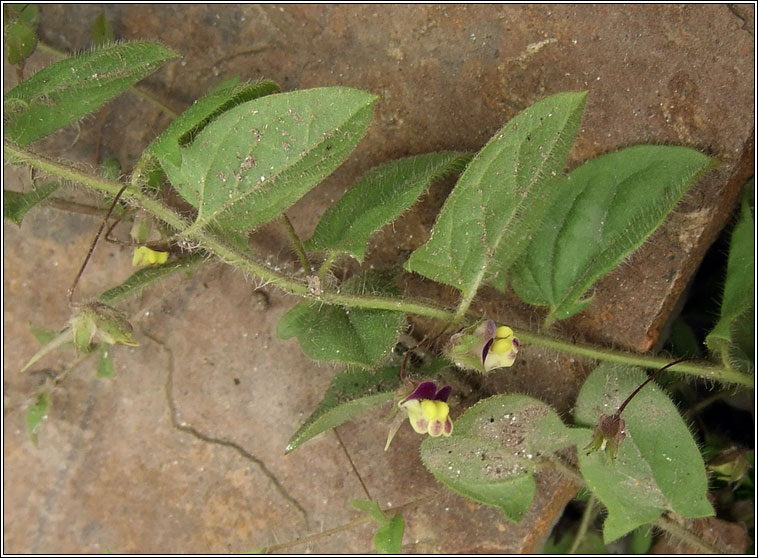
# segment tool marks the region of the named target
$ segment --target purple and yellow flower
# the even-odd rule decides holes
[[[151,249],[146,246],[140,246],[135,249],[132,265],[134,266],[145,265],[162,264],[166,262],[169,254],[168,252],[156,251]]]
[[[447,401],[451,391],[451,386],[444,386],[438,390],[436,384],[430,381],[424,381],[413,392],[398,404],[400,408],[406,410],[413,429],[420,434],[428,434],[434,437],[442,435],[450,436],[454,427],[449,416],[449,407]]]
[[[517,356],[520,344],[511,328],[503,325],[497,326],[493,320],[486,320],[478,325],[452,336],[447,352],[448,356],[460,367],[466,369],[473,369],[483,373],[486,373],[499,368],[509,367],[513,365]]]
[[[451,392],[451,386],[445,386],[439,389],[433,381],[425,381],[418,385],[411,394],[399,401],[398,406],[401,410],[406,412],[414,431],[420,434],[428,434],[436,438],[441,435],[450,436],[453,430],[453,424],[449,414],[450,410],[447,401]],[[404,420],[405,415],[399,415],[391,427],[385,448],[386,452],[392,439]]]
[[[500,326],[496,328],[493,338],[486,342],[482,352],[482,362],[486,372],[499,368],[510,367],[514,364],[520,344],[513,331],[509,326]]]

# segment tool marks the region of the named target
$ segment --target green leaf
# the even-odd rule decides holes
[[[711,352],[721,356],[727,366],[732,366],[732,360],[743,362],[741,368],[747,372],[753,357],[754,342],[753,338],[755,319],[754,296],[755,292],[754,279],[754,269],[755,233],[754,220],[750,204],[750,199],[755,185],[751,179],[743,196],[740,215],[731,235],[724,290],[721,305],[721,315],[716,325],[706,338],[706,343]],[[744,353],[740,359],[739,352]]]
[[[579,555],[602,554],[609,554],[600,534],[593,531],[587,531],[573,554]],[[546,555],[567,554],[573,543],[577,533],[571,532],[564,532],[559,541],[555,541],[552,537],[548,539],[543,548],[541,554]]]
[[[582,310],[591,300],[581,298],[598,279],[610,271],[641,245],[664,220],[692,183],[704,172],[713,166],[715,160],[689,148],[670,146],[636,146],[601,156],[582,165],[560,180],[556,187],[556,196],[549,211],[526,252],[514,267],[513,288],[526,303],[550,307],[549,323],[553,318],[564,319]]]
[[[396,338],[398,332],[404,321],[404,314],[396,312],[381,310],[351,309],[329,305],[318,302],[303,301],[294,307],[283,316],[278,324],[277,335],[282,339],[297,337],[303,351],[309,357],[319,360],[329,360],[372,367],[378,364]]]
[[[629,549],[634,554],[648,554],[652,545],[653,539],[652,528],[649,526],[644,526],[636,529],[629,534]]]
[[[302,301],[284,314],[278,323],[277,334],[280,339],[287,339],[297,337],[303,351],[309,357],[319,360],[328,360],[360,365],[369,368],[377,366],[394,344],[399,331],[405,322],[405,314],[396,311],[340,307],[317,301]],[[396,294],[396,290],[385,284],[381,284],[379,278],[369,275],[362,275],[353,277],[342,285],[342,290],[348,292],[372,292],[386,294]]]
[[[120,163],[117,157],[111,156],[103,160],[100,166],[99,172],[101,176],[110,180],[118,181],[122,171]]]
[[[441,483],[451,490],[465,497],[480,503],[498,508],[510,521],[519,522],[532,502],[536,489],[533,475],[520,469],[513,459],[509,459],[498,445],[458,436],[448,438],[427,438],[421,445],[422,458],[425,465]],[[478,468],[475,461],[483,455],[489,467],[481,464]],[[512,469],[521,472],[518,474],[506,474]],[[470,461],[466,463],[466,455]]]
[[[180,148],[182,158],[181,167],[164,166],[171,182],[184,199],[199,210],[195,227],[214,225],[243,233],[276,217],[337,168],[357,144],[368,128],[376,96],[350,88],[330,87],[272,95],[241,104],[223,113],[199,132],[190,145]]]
[[[533,474],[537,463],[545,456],[589,437],[586,429],[571,429],[564,425],[554,410],[538,400],[522,395],[497,395],[481,401],[469,409],[455,421],[452,437],[427,438],[421,445],[421,455],[424,463],[437,479],[455,492],[481,503],[499,508],[509,520],[516,522],[522,518],[532,501],[535,490]]]
[[[50,342],[58,336],[58,332],[30,323],[29,327],[32,334],[39,343],[40,345],[44,345]]]
[[[523,395],[496,395],[480,401],[465,412],[455,423],[455,428],[458,435],[475,437],[497,442],[504,447],[512,449],[529,463],[542,455],[554,452],[576,443],[575,430],[565,425],[556,412],[548,405],[534,398]],[[585,429],[577,429],[583,433]]]
[[[22,20],[8,22],[5,26],[5,39],[7,50],[7,59],[10,64],[17,64],[30,56],[35,49],[37,44],[37,36],[34,28]]]
[[[410,157],[390,162],[370,171],[336,203],[327,210],[318,224],[311,239],[305,244],[307,249],[317,251],[335,251],[348,253],[362,263],[367,243],[375,232],[398,217],[412,205],[429,185],[453,173],[461,171],[470,160],[471,155],[454,152],[439,152]]]
[[[195,253],[183,256],[173,261],[168,262],[162,265],[142,268],[134,273],[125,281],[121,284],[106,291],[99,297],[100,302],[112,305],[127,298],[173,274],[179,271],[190,271],[202,264],[206,258],[202,253]]]
[[[407,269],[461,290],[466,297],[472,297],[484,280],[504,289],[504,274],[525,248],[534,230],[542,224],[544,214],[554,194],[555,177],[563,171],[568,153],[579,126],[586,96],[585,92],[556,94],[533,105],[519,114],[500,130],[475,157],[463,173],[439,214],[429,240],[412,254],[406,265]]]
[[[29,210],[44,200],[59,188],[60,184],[56,182],[48,182],[38,186],[33,189],[24,193],[4,190],[3,195],[4,218],[20,226],[23,218]]]
[[[398,366],[387,366],[374,371],[356,367],[349,367],[333,379],[322,400],[316,409],[290,439],[285,451],[289,453],[305,442],[319,434],[340,425],[365,412],[370,408],[393,399],[395,392],[401,385]]]
[[[351,499],[349,504],[358,510],[370,515],[373,519],[381,524],[385,524],[388,520],[380,508],[377,502],[373,500],[369,500]]]
[[[43,357],[54,350],[72,342],[75,341],[71,327],[67,326],[53,338],[42,346],[22,368],[20,371],[23,372]]]
[[[175,53],[156,43],[144,42],[134,42],[110,45],[72,58],[63,60],[38,72],[5,94],[4,99],[7,108],[5,132],[6,138],[22,146],[39,139],[93,111],[157,69],[164,62],[176,57]]]
[[[671,400],[656,384],[650,384],[641,390],[627,406],[621,417],[626,423],[626,436],[620,444],[616,460],[612,464],[603,451],[587,455],[580,447],[579,456],[580,471],[589,488],[609,511],[603,527],[604,540],[608,543],[643,525],[655,521],[664,511],[671,510],[685,517],[695,518],[713,515],[713,509],[707,498],[707,479],[704,463],[695,440]],[[648,377],[642,369],[606,363],[600,366],[591,373],[580,390],[575,409],[575,422],[580,425],[593,426],[602,414],[610,415]]]
[[[4,36],[7,49],[7,59],[10,64],[19,64],[32,54],[38,42],[36,31],[39,23],[39,11],[37,6],[32,4],[4,4]]]
[[[751,305],[749,309],[737,317],[733,323],[731,330],[732,334],[731,343],[729,346],[728,358],[731,366],[746,373],[754,373],[755,365],[755,306]]]
[[[405,524],[404,519],[401,513],[397,513],[392,519],[380,526],[375,535],[374,540],[374,546],[378,554],[397,554],[401,553],[402,547],[402,542]]]
[[[26,426],[32,442],[36,447],[37,443],[37,436],[39,428],[42,422],[47,416],[49,410],[51,399],[50,393],[46,391],[41,391],[36,395],[34,403],[27,409],[26,416]]]
[[[99,346],[99,356],[97,374],[97,378],[113,377],[115,373],[114,367],[109,355],[109,346],[105,343],[101,343]]]
[[[99,47],[111,43],[115,40],[115,35],[111,26],[105,16],[103,11],[100,11],[93,22],[92,33],[94,45]]]
[[[179,171],[182,157],[180,146],[187,145],[201,130],[222,113],[241,104],[278,91],[278,85],[271,81],[259,81],[247,83],[240,85],[238,78],[234,77],[222,82],[202,98],[196,101],[172,122],[164,132],[147,148],[147,152],[157,158],[164,168],[170,167],[175,173]]]
[[[405,524],[402,514],[398,513],[388,520],[376,501],[369,501],[353,499],[349,503],[357,509],[369,515],[381,525],[374,536],[374,545],[378,554],[398,554],[401,550]]]
[[[702,351],[698,339],[692,327],[680,316],[672,322],[671,331],[669,335],[668,341],[671,346],[674,355],[685,357],[702,357]]]
[[[10,12],[6,12],[6,18],[19,20],[25,23],[32,28],[36,30],[39,24],[39,8],[34,4],[7,4],[3,7],[10,7]]]

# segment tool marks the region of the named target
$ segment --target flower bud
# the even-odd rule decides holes
[[[162,264],[166,262],[169,254],[168,252],[156,251],[151,249],[146,246],[140,246],[135,249],[132,265],[134,266],[145,265]]]
[[[605,452],[611,462],[614,462],[617,455],[619,446],[626,434],[625,429],[625,422],[618,414],[610,415],[602,414],[598,422],[595,427],[592,441],[584,448],[588,455],[595,451],[600,450]]]
[[[122,344],[130,346],[138,345],[131,337],[133,329],[131,325],[121,312],[105,304],[98,302],[91,302],[76,307],[70,322],[73,333],[75,347],[81,352],[89,351],[93,342],[103,342],[111,345],[116,344]]]

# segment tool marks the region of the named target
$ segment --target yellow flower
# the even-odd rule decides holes
[[[420,434],[428,434],[436,438],[441,435],[450,436],[453,430],[453,423],[449,416],[449,407],[446,402],[451,392],[451,386],[444,386],[438,390],[436,384],[430,381],[425,381],[418,385],[414,391],[398,403],[398,407],[406,412],[414,431]],[[386,452],[396,432],[404,419],[403,415],[399,415],[391,427],[385,447]]]
[[[517,356],[520,344],[512,329],[507,326],[497,326],[493,320],[485,320],[479,324],[453,335],[445,351],[457,366],[466,369],[471,369],[486,373],[496,369],[509,367],[513,365]]]
[[[167,252],[155,251],[145,246],[140,246],[135,249],[132,265],[134,266],[145,265],[162,264],[167,261],[169,253]]]
[[[519,345],[519,341],[515,338],[513,330],[507,326],[500,326],[496,328],[495,336],[490,343],[486,344],[483,352],[484,360],[483,364],[486,372],[499,368],[508,367],[512,366],[517,356]]]
[[[411,399],[401,404],[407,411],[410,422],[414,430],[420,434],[428,434],[434,437],[439,436],[443,434],[449,436],[452,432],[452,422],[449,417],[449,407],[445,401],[433,400],[429,400]]]

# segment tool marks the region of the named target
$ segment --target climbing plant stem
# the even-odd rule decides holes
[[[132,185],[123,192],[122,199],[138,206],[177,231],[187,241],[214,255],[223,261],[255,276],[261,280],[294,295],[312,298],[327,303],[358,308],[390,310],[438,319],[448,323],[461,323],[466,316],[471,297],[466,297],[455,311],[439,305],[410,298],[346,293],[336,290],[326,290],[317,295],[309,291],[306,283],[275,270],[257,260],[253,254],[229,243],[210,233],[204,228],[191,224],[163,203],[146,195]],[[655,369],[668,365],[671,359],[608,349],[591,345],[574,343],[542,334],[514,328],[515,334],[522,342],[570,354],[601,360]],[[3,145],[7,162],[26,165],[71,182],[80,183],[102,192],[114,195],[123,187],[123,183],[106,179],[59,162],[19,147],[7,141]],[[752,389],[754,384],[752,377],[726,367],[703,362],[682,362],[670,367],[670,370],[724,383],[737,385]],[[319,272],[331,260],[331,254]]]
[[[455,314],[453,318],[453,323],[458,324],[462,322],[467,314],[470,306],[477,291],[473,290],[468,293],[464,294],[456,310]]]
[[[296,253],[300,261],[302,267],[306,275],[311,275],[312,271],[304,248],[301,240],[294,228],[293,224],[285,213],[282,213],[280,219],[286,231]]]
[[[653,523],[658,528],[674,536],[693,548],[699,553],[710,554],[724,554],[726,550],[713,545],[696,534],[672,519],[666,516],[662,516]]]
[[[586,502],[586,506],[581,519],[580,524],[570,547],[567,552],[567,554],[575,554],[586,535],[590,525],[594,519],[596,514],[595,513],[596,498],[591,494]]]
[[[329,251],[324,261],[321,265],[317,273],[318,278],[323,282],[325,279],[328,272],[332,265],[336,260],[339,254],[335,251]]]
[[[623,351],[608,349],[593,345],[574,343],[542,334],[514,328],[514,332],[520,341],[528,344],[532,344],[563,352],[596,359],[652,369],[663,368],[671,363],[671,358],[637,354]],[[682,373],[690,374],[724,383],[731,383],[753,389],[754,382],[752,377],[734,370],[721,366],[700,361],[679,362],[668,369]]]

